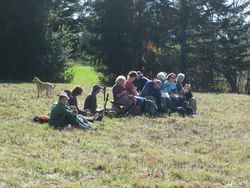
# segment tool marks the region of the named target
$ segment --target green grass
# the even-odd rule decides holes
[[[74,84],[82,84],[93,85],[99,83],[99,77],[100,73],[95,72],[94,68],[90,66],[86,66],[76,65],[78,66],[73,66],[72,69],[74,73],[74,78],[72,82]]]
[[[0,118],[1,122],[0,131],[0,187],[134,187],[138,188],[149,187],[250,187],[250,175],[249,171],[250,157],[250,135],[249,131],[250,113],[250,96],[231,94],[194,93],[199,103],[199,115],[194,118],[182,118],[175,115],[153,118],[143,116],[139,117],[115,119],[106,119],[102,122],[94,124],[98,131],[55,131],[47,126],[32,123],[32,116],[43,113],[49,113],[50,105],[56,98],[56,94],[63,89],[72,88],[75,84],[57,84],[53,98],[42,97],[38,99],[36,96],[35,85],[30,83],[16,84],[2,84],[0,86]],[[90,89],[90,85],[84,84],[84,94],[78,99],[82,107],[84,98]],[[103,103],[101,95],[99,95],[99,104]]]

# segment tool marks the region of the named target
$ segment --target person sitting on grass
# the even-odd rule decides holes
[[[178,94],[176,85],[175,81],[176,75],[175,73],[170,73],[167,77],[167,82],[166,80],[163,84],[163,87],[164,91],[168,92],[169,95],[174,105],[174,108],[176,108],[184,105],[184,101],[185,101],[183,97],[183,96]]]
[[[127,77],[127,79],[124,85],[124,86],[127,91],[129,95],[133,96],[136,100],[136,105],[140,106],[140,111],[142,112],[143,105],[145,98],[141,97],[139,97],[139,95],[133,83],[136,79],[138,75],[137,74],[135,71],[130,71]]]
[[[137,77],[133,82],[135,86],[138,93],[140,93],[144,87],[145,85],[149,80],[149,79],[145,77],[141,71],[137,71]]]
[[[140,95],[140,97],[143,97],[147,99],[153,100],[155,103],[155,107],[157,111],[161,111],[161,90],[160,90],[162,82],[158,79],[154,79],[152,82],[151,80],[147,82],[142,91]]]
[[[164,84],[163,84],[161,86],[161,92],[162,108],[162,112],[169,113],[174,110],[174,106],[171,100],[168,92],[164,90]],[[159,72],[157,75],[157,79],[161,80],[162,82],[163,83],[164,83],[167,79],[167,75],[168,76],[166,72]]]
[[[83,89],[81,86],[76,86],[72,91],[66,90],[63,91],[66,92],[69,98],[68,103],[69,106],[74,106],[76,109],[79,115],[80,114],[84,116],[88,115],[87,114],[87,112],[79,109],[77,97],[81,95],[82,95]]]
[[[193,96],[193,95],[191,91],[191,86],[190,84],[186,84],[183,88],[183,84],[182,84],[185,78],[185,74],[181,73],[180,72],[177,76],[176,80],[176,84],[177,92],[180,94],[178,95],[183,95],[185,100],[188,102],[189,102],[190,107],[193,109],[195,115],[197,112],[197,104],[196,100]]]
[[[97,103],[97,94],[99,94],[103,88],[99,85],[94,85],[90,94],[86,97],[84,105],[84,110],[89,111],[93,114],[96,114],[97,106],[98,108]]]
[[[61,93],[60,93],[58,102],[53,103],[51,110],[50,118],[48,123],[49,123],[50,126],[56,129],[63,129],[69,126],[70,124],[73,128],[74,127],[86,130],[86,129],[90,129],[90,123],[82,116],[77,114],[77,109],[72,107],[71,109],[68,105],[67,106],[69,98],[67,94],[68,93],[63,92]]]
[[[129,94],[126,90],[124,86],[126,79],[124,76],[121,75],[117,77],[115,82],[116,82],[112,89],[113,96],[114,102],[114,103],[122,105],[124,105],[124,109],[125,113],[129,114],[133,114],[134,110],[136,106],[136,101],[133,95]]]

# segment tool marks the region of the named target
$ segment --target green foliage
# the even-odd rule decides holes
[[[29,0],[24,3],[16,0],[10,1],[2,0],[0,8],[0,22],[3,27],[0,32],[0,79],[7,80],[17,80],[21,81],[26,80],[30,80],[34,75],[44,80],[59,81],[61,82],[68,81],[73,78],[67,70],[69,66],[67,63],[68,59],[73,57],[74,50],[76,47],[72,44],[73,40],[73,26],[77,24],[72,22],[74,14],[77,8],[72,4],[76,4],[79,1],[63,1],[64,5],[63,9],[60,4],[56,4],[60,1],[37,1]],[[70,7],[70,11],[67,11],[66,5]]]
[[[250,61],[249,20],[248,22],[250,1],[233,1],[230,5],[229,1],[195,0],[180,0],[176,1],[168,0],[98,0],[92,1],[70,0],[46,0],[36,1],[28,0],[25,4],[16,0],[10,1],[2,0],[0,5],[0,22],[1,26],[0,35],[0,80],[29,80],[35,75],[44,80],[50,80],[60,82],[70,82],[73,78],[72,72],[70,68],[69,60],[95,66],[96,70],[102,72],[101,81],[112,83],[115,77],[120,74],[126,75],[130,70],[141,70],[147,75],[154,77],[159,71],[185,73],[187,82],[192,82],[193,88],[198,90],[239,92],[250,93]]]
[[[249,60],[249,25],[246,18],[248,14],[249,1],[244,1],[230,4],[226,1],[222,1],[216,2],[212,1],[188,0],[170,1],[166,0],[155,1],[151,0],[123,1],[106,0],[102,1],[88,1],[84,4],[85,8],[84,14],[81,16],[85,18],[85,25],[82,40],[86,44],[82,46],[89,58],[107,78],[112,80],[119,74],[125,74],[132,69],[143,70],[147,75],[155,75],[158,71],[173,72],[182,72],[186,74],[188,82],[192,82],[194,88],[208,91],[218,90],[222,91],[221,85],[226,86],[225,89],[235,92],[240,91],[239,85],[240,79],[250,67]],[[250,84],[245,83],[246,88]],[[243,79],[247,79],[246,75]]]

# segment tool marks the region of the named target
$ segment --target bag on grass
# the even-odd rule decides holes
[[[41,123],[41,124],[48,123],[49,119],[50,118],[46,115],[44,114],[42,114],[38,116],[35,116],[33,119],[34,122]]]
[[[156,113],[156,106],[154,101],[152,100],[147,99],[144,101],[144,105],[143,112],[148,114],[151,115],[155,115]]]

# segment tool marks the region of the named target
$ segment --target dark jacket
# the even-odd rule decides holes
[[[155,100],[157,107],[160,108],[161,106],[161,93],[159,88],[158,90],[154,88],[154,82],[150,80],[150,81],[147,82],[144,87],[140,95],[142,97],[153,97]]]
[[[86,110],[90,110],[92,114],[95,114],[96,112],[97,104],[97,100],[95,95],[90,95],[92,94],[88,95],[85,101],[84,105],[84,109]]]
[[[149,80],[149,79],[143,76],[138,80],[137,79],[133,82],[135,86],[137,89],[135,89],[139,92],[141,92],[145,85]]]
[[[75,106],[79,114],[84,115],[84,116],[88,114],[84,111],[79,109],[78,104],[77,97],[72,95],[71,91],[69,94],[68,90],[65,90],[65,91],[68,95],[69,98],[68,103],[69,106]]]

